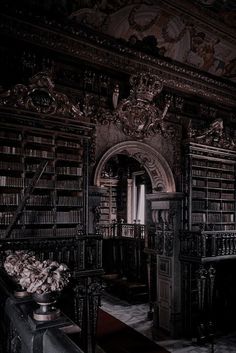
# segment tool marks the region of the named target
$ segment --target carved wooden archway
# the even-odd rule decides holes
[[[152,147],[142,142],[132,141],[124,141],[126,142],[119,143],[107,150],[100,160],[96,168],[94,178],[94,185],[101,187],[101,173],[107,161],[112,157],[118,154],[124,154],[137,160],[146,170],[150,178],[153,192],[157,191],[168,192],[174,192],[176,191],[174,178],[171,170],[167,162],[162,155],[158,152]]]

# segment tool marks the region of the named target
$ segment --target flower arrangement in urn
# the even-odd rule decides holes
[[[18,251],[13,252],[7,252],[8,255],[4,263],[4,267],[9,276],[13,277],[16,282],[21,285],[22,288],[27,290],[28,293],[39,293],[37,294],[52,292],[56,291],[60,291],[68,284],[70,275],[68,267],[64,264],[59,264],[58,262],[50,260],[39,261],[33,253],[34,252]]]
[[[43,262],[37,261],[34,263],[29,262],[28,264],[26,263],[21,273],[19,283],[23,288],[26,288],[27,292],[40,294],[45,293],[60,291],[68,284],[70,275],[68,269],[68,267],[64,264],[59,264],[58,262],[49,260],[44,260]]]
[[[33,252],[27,252],[19,250],[14,252],[10,251],[6,252],[7,256],[5,261],[4,263],[4,267],[9,276],[11,276],[13,280],[17,285],[17,289],[14,294],[18,297],[22,297],[27,295],[29,294],[25,291],[26,287],[22,286],[20,283],[21,275],[24,268],[24,267],[30,263],[33,264],[36,260],[35,256],[34,256]]]
[[[4,263],[4,267],[7,273],[14,278],[19,285],[29,293],[32,293],[35,300],[41,307],[34,314],[34,318],[37,320],[50,320],[59,316],[59,310],[50,305],[55,303],[55,299],[56,293],[60,291],[68,284],[70,275],[68,267],[64,264],[59,264],[58,262],[50,260],[39,261],[32,252],[17,251],[8,253],[8,255]]]

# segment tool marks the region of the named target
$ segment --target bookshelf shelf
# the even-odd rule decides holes
[[[198,230],[202,229],[209,230],[231,230],[235,229],[236,215],[236,206],[235,202],[236,190],[235,176],[236,152],[232,151],[225,151],[225,156],[221,150],[221,159],[218,158],[219,153],[217,148],[213,150],[208,151],[208,147],[189,143],[186,147],[186,159],[187,163],[186,167],[185,184],[185,213],[186,217],[185,230]]]
[[[66,135],[55,125],[50,132],[46,128],[27,125],[29,120],[25,118],[25,124],[2,124],[0,135],[0,238],[4,236],[6,230],[11,222],[24,194],[26,189],[30,184],[42,160],[47,160],[48,162],[42,175],[36,184],[33,191],[27,200],[20,217],[11,233],[11,237],[33,236],[76,235],[78,227],[83,230],[84,214],[84,166],[84,139],[81,135],[81,126],[78,126],[78,135],[74,124],[71,134],[68,127]]]

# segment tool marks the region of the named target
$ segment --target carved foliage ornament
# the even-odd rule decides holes
[[[209,127],[201,131],[192,128],[191,125],[189,126],[188,133],[189,140],[194,142],[213,146],[221,148],[230,149],[235,151],[236,147],[235,143],[227,131],[224,131],[223,120],[219,118],[220,119],[215,119],[210,125]]]
[[[57,115],[66,117],[71,118],[81,118],[82,114],[79,107],[74,105],[70,102],[68,98],[65,94],[54,91],[54,85],[48,73],[46,72],[40,72],[31,78],[28,87],[22,84],[18,84],[4,94],[0,96],[0,105],[9,106],[32,111],[39,113],[51,115]]]
[[[120,101],[118,104],[114,114],[116,124],[121,127],[123,131],[126,135],[141,139],[145,138],[160,132],[164,133],[164,126],[163,122],[171,102],[170,98],[162,111],[159,109],[153,99],[162,91],[162,83],[156,75],[145,73],[140,73],[140,74],[131,76],[130,81],[131,88],[129,97]]]

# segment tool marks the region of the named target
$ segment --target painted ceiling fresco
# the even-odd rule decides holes
[[[160,0],[154,1],[117,0],[111,1],[81,1],[74,2],[74,9],[70,17],[80,23],[116,38],[124,41],[129,45],[139,48],[143,47],[149,49],[149,53],[155,55],[161,55],[208,72],[212,74],[236,81],[236,0],[193,0],[189,1],[171,0],[164,1]]]

